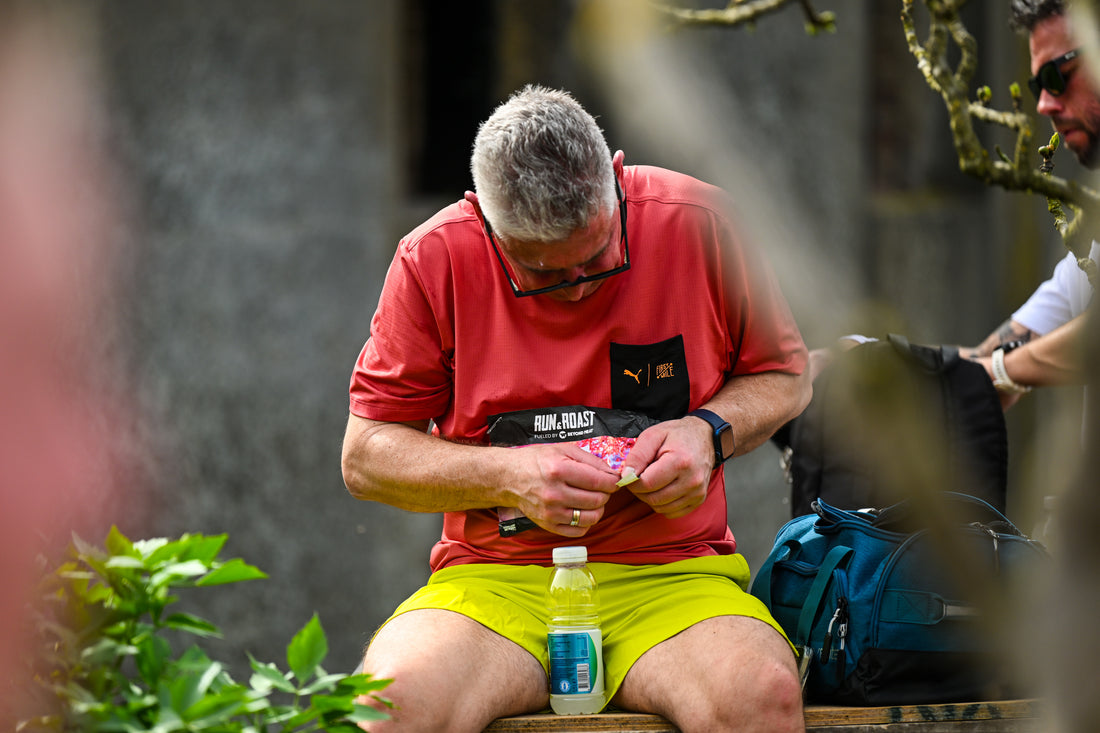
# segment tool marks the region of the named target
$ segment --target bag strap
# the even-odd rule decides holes
[[[806,644],[809,640],[810,631],[814,620],[818,613],[833,572],[853,553],[852,548],[838,545],[829,550],[821,564],[807,597],[803,604],[799,619],[794,642],[796,646]]]

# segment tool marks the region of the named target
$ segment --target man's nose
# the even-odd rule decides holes
[[[571,302],[576,302],[582,299],[585,295],[587,283],[566,287],[556,291],[560,300]]]
[[[1038,113],[1048,117],[1052,117],[1064,107],[1060,97],[1053,95],[1045,89],[1041,91],[1036,108]]]
[[[587,274],[585,268],[585,267],[579,265],[571,268],[567,271],[565,281],[568,282],[573,282],[583,277]]]

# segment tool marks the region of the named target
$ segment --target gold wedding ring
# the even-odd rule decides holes
[[[580,510],[575,508],[573,511],[572,518],[570,522],[570,526],[575,527],[579,525],[580,517]]]

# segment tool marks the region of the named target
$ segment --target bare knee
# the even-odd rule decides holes
[[[745,694],[759,712],[760,730],[775,731],[804,731],[804,721],[802,691],[796,668],[778,661],[773,664],[763,664],[751,678],[751,683]]]
[[[358,702],[372,707],[388,716],[388,720],[360,724],[362,728],[378,733],[392,730],[425,731],[446,729],[439,725],[441,719],[447,717],[450,706],[444,698],[444,690],[429,703],[423,697],[425,674],[430,674],[431,670],[420,669],[413,659],[404,659],[385,654],[371,653],[369,649],[363,663],[363,671],[369,674],[376,680],[390,680],[387,686],[375,695],[361,697]]]
[[[663,714],[686,733],[721,731],[766,731],[770,733],[804,730],[801,691],[794,655],[785,639],[769,625],[752,618],[727,616],[705,620],[652,648],[638,660],[625,679],[615,700],[628,709]]]
[[[758,731],[770,733],[782,733],[804,731],[804,722],[801,687],[797,674],[785,664],[769,661],[754,666],[751,674],[741,674],[745,670],[715,669],[714,674],[724,674],[729,683],[708,685],[708,694],[692,709],[681,711],[679,723],[683,731]]]
[[[392,708],[370,700],[361,701],[390,715],[390,720],[368,724],[371,733],[384,733],[391,730],[444,732],[479,731],[498,717],[536,710],[545,705],[548,698],[545,675],[539,662],[518,646],[465,617],[447,612],[408,612],[394,619],[376,635],[364,658],[364,671],[376,678],[393,680],[379,695],[392,702]]]

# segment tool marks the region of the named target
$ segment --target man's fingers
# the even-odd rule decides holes
[[[632,466],[626,466],[622,469],[620,480],[616,482],[616,486],[623,487],[630,485],[639,479],[639,477]]]

